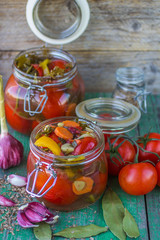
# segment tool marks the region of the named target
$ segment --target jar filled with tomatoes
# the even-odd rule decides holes
[[[98,200],[105,190],[108,178],[108,166],[104,150],[104,137],[100,128],[91,122],[83,119],[77,119],[73,117],[61,117],[45,121],[41,123],[35,128],[31,134],[30,143],[30,152],[28,157],[27,166],[28,177],[27,192],[45,203],[47,207],[62,211],[69,211],[83,208],[93,203]]]
[[[131,141],[127,140],[125,133],[129,133],[133,137],[136,133],[135,129],[140,119],[141,115],[140,110],[135,106],[129,103],[119,99],[109,98],[95,98],[93,99],[86,100],[78,104],[76,108],[76,112],[77,116],[95,122],[102,130],[104,134],[105,140],[105,150],[108,162],[109,175],[117,176],[121,168],[128,162],[133,162],[135,157],[135,149]]]
[[[5,110],[8,123],[16,130],[24,134],[30,134],[30,133],[36,125],[42,121],[55,117],[64,116],[71,116],[75,114],[75,106],[83,99],[84,93],[84,84],[82,79],[79,74],[75,58],[67,52],[52,48],[37,48],[24,51],[19,54],[16,57],[13,64],[13,72],[8,81],[5,90]]]

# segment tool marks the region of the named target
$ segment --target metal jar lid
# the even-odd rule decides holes
[[[76,115],[79,117],[92,121],[98,125],[102,129],[104,133],[113,134],[118,134],[122,133],[127,132],[135,128],[140,120],[141,114],[138,108],[133,105],[122,100],[111,98],[96,98],[92,99],[86,100],[78,104],[76,108]]]
[[[89,6],[87,0],[67,0],[69,1],[63,0],[28,0],[26,8],[26,16],[29,26],[33,32],[38,38],[47,43],[58,45],[66,44],[71,42],[78,38],[84,32],[87,27],[89,21],[90,15],[90,11]]]

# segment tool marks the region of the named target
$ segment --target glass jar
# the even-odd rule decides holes
[[[34,145],[36,138],[37,133],[44,128],[44,126],[51,124],[56,124],[65,120],[73,120],[75,117],[61,117],[45,121],[41,123],[35,128],[31,134],[30,141],[30,152],[28,156],[27,167],[28,179],[27,188],[27,192],[33,196],[38,198],[40,201],[44,202],[47,206],[56,210],[65,211],[69,211],[86,207],[91,204],[98,200],[105,190],[108,178],[108,166],[104,150],[104,137],[102,132],[100,128],[91,122],[83,119],[78,119],[78,121],[83,121],[91,129],[92,129],[97,139],[97,145],[90,151],[86,153],[79,155],[75,156],[71,155],[67,156],[56,156],[50,153],[44,152]],[[73,183],[82,177],[88,177],[92,179],[94,183],[92,188],[89,192],[82,194],[76,194],[73,190]]]
[[[76,115],[81,118],[84,118],[93,122],[97,124],[102,130],[105,136],[106,141],[107,137],[111,135],[116,135],[126,133],[136,128],[141,116],[141,114],[138,108],[131,104],[122,100],[114,98],[95,98],[87,100],[86,100],[78,104],[76,108]]]
[[[52,48],[35,48],[24,51],[17,55],[14,61],[13,66],[13,73],[10,77],[7,83],[5,90],[5,105],[6,117],[9,124],[16,130],[24,134],[30,134],[34,127],[42,121],[55,117],[62,116],[71,116],[75,114],[75,108],[78,103],[83,99],[84,93],[84,84],[82,79],[79,74],[75,58],[70,54],[64,51]],[[23,56],[29,57],[27,56],[37,57],[43,60],[47,59],[51,60],[53,59],[62,60],[68,63],[73,67],[63,74],[63,76],[57,76],[53,78],[49,76],[34,76],[30,74],[26,73],[19,69],[16,64],[17,60],[21,57],[23,61]]]
[[[121,68],[117,69],[116,74],[116,87],[113,93],[113,97],[116,98],[121,99],[133,104],[141,110],[146,113],[147,111],[147,99],[146,99],[148,92],[146,92],[145,87],[144,75],[143,71],[139,68],[133,67],[124,67],[126,68]]]

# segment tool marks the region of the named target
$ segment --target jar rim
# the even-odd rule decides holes
[[[36,84],[41,85],[39,84],[43,84],[47,81],[45,80],[51,80],[51,84],[57,86],[55,85],[63,84],[70,81],[72,78],[69,76],[72,75],[76,72],[77,68],[76,60],[74,56],[67,52],[67,51],[51,47],[33,47],[35,48],[30,48],[19,52],[14,59],[12,67],[13,71],[13,73],[17,79],[27,84],[31,84],[34,83],[35,85],[35,81],[36,79]],[[66,60],[71,63],[72,63],[72,69],[70,70],[62,76],[57,76],[56,79],[51,79],[51,77],[49,76],[36,76],[36,77],[30,74],[24,72],[18,68],[17,69],[16,63],[16,59],[21,56],[28,54],[37,53],[41,54],[45,53],[47,58],[47,54],[54,55],[52,56],[57,57],[60,59]]]
[[[104,150],[104,136],[102,130],[96,125],[92,122],[83,118],[78,118],[78,120],[81,121],[86,122],[84,123],[89,124],[89,126],[94,132],[98,138],[98,142],[96,146],[90,151],[86,152],[86,153],[74,156],[74,155],[63,156],[59,156],[55,155],[52,153],[48,153],[41,151],[38,147],[34,145],[35,137],[38,131],[40,131],[44,126],[53,123],[57,123],[66,120],[73,120],[77,119],[77,117],[72,117],[66,116],[68,117],[58,117],[43,121],[35,127],[30,136],[30,149],[32,152],[37,158],[38,159],[41,157],[46,159],[50,162],[54,163],[55,166],[74,166],[81,165],[85,163],[93,162]],[[75,161],[70,160],[68,164],[67,161],[66,163],[67,159],[73,159],[77,158],[82,157],[83,155],[84,159]],[[94,157],[93,155],[94,153]]]
[[[139,109],[135,106],[129,103],[119,99],[111,98],[92,98],[94,99],[89,99],[82,102],[77,105],[76,110],[76,116],[81,117],[94,122],[103,130],[103,132],[110,134],[118,134],[126,132],[128,132],[136,127],[140,119],[141,115]]]
[[[123,68],[118,68],[116,71],[116,79],[119,83],[130,84],[135,84],[144,82],[144,73],[141,68],[137,67],[121,67]]]

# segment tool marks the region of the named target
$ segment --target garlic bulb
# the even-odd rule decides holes
[[[23,156],[23,146],[21,142],[20,142],[11,135],[8,132],[8,130],[6,122],[4,105],[4,101],[3,84],[2,76],[0,76],[0,117],[1,125],[0,144],[0,168],[5,169],[7,169],[13,166],[15,166],[19,165],[22,160]]]

